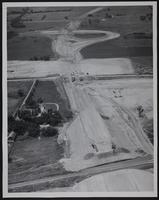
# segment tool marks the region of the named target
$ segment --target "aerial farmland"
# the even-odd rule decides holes
[[[116,6],[48,7],[7,7],[7,70],[8,112],[8,193],[17,192],[107,192],[130,192],[154,192],[154,113],[153,66],[153,55],[152,28],[153,16],[152,6]]]

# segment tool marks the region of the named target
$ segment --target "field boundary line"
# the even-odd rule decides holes
[[[23,101],[20,107],[18,108],[21,110],[23,105],[24,105],[26,101],[31,93],[34,87],[37,80],[34,80],[34,81],[29,91]]]

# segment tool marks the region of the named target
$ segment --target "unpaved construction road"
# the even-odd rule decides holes
[[[108,31],[89,30],[75,30],[77,31],[72,31],[71,34],[67,31],[61,33],[60,30],[57,34],[57,31],[41,31],[41,34],[47,35],[49,38],[53,38],[52,47],[53,51],[59,54],[60,58],[66,61],[68,61],[67,60],[72,62],[75,63],[79,62],[82,58],[81,53],[80,55],[80,50],[85,47],[92,44],[109,40],[114,39],[120,36],[120,34]],[[82,34],[102,34],[106,35],[98,38],[97,37],[92,39],[81,39],[74,36],[75,33]],[[56,40],[54,35],[58,35]],[[73,44],[72,41],[75,41]]]

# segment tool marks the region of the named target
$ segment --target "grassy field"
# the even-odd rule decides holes
[[[33,57],[36,56],[36,57],[47,56],[54,57],[54,55],[51,49],[51,41],[49,38],[41,37],[36,36],[38,37],[33,36],[27,37],[24,36],[22,37],[17,36],[9,40],[8,41],[7,45],[8,51],[8,60],[28,60]]]
[[[84,58],[102,58],[125,57],[129,58],[134,57],[143,57],[152,56],[152,37],[145,37],[151,33],[152,33],[152,21],[145,17],[145,20],[141,20],[141,16],[145,16],[148,14],[152,13],[151,7],[147,6],[131,6],[115,7],[117,6],[112,7],[107,7],[101,11],[93,14],[93,16],[85,18],[81,24],[80,29],[89,29],[106,30],[115,32],[120,33],[120,37],[116,39],[100,43],[95,44],[87,47],[81,50],[81,52]],[[145,64],[150,64],[148,60]],[[100,20],[105,18],[105,21]],[[141,34],[140,37],[136,34]],[[110,18],[106,16],[111,16]],[[88,21],[91,20],[91,23]]]
[[[65,169],[63,168],[62,164],[58,163],[59,160],[64,157],[64,151],[63,146],[57,143],[57,136],[52,137],[41,137],[41,141],[37,138],[28,137],[24,139],[19,136],[14,145],[14,150],[12,154],[12,161],[9,165],[8,174],[9,172],[9,184],[13,183],[26,181],[38,179],[39,178],[48,177],[60,174],[67,173]],[[65,118],[70,110],[69,102],[66,101],[68,97],[64,97],[65,94],[62,88],[62,83],[58,80],[54,81],[56,82],[50,81],[39,81],[37,85],[33,94],[33,99],[36,100],[39,98],[42,98],[44,103],[52,102],[54,103],[58,103],[60,108],[60,112]],[[11,96],[11,90],[10,93]]]
[[[18,81],[8,81],[7,87],[8,89],[8,112],[9,114],[13,114],[14,112],[17,108],[21,104],[23,100],[30,88],[32,84],[32,81],[24,81],[26,82]],[[25,96],[21,97],[18,95],[18,90],[22,90],[24,95]]]
[[[56,81],[56,83],[53,81],[39,81],[37,86],[33,95],[33,99],[38,100],[40,98],[44,99],[43,100],[43,103],[57,103],[59,106],[59,111],[64,118],[67,117],[68,113],[70,112],[70,108],[69,103],[66,96],[64,96],[64,92],[62,95],[61,90],[57,89],[60,87]]]
[[[60,29],[65,27],[65,26],[70,20],[75,19],[76,19],[83,14],[91,10],[93,8],[91,7],[32,7],[28,9],[28,10],[24,15],[24,11],[21,11],[25,8],[24,7],[20,8],[8,8],[7,13],[8,29],[11,30],[9,29],[19,32],[25,32],[31,30],[29,29],[36,30],[46,30],[50,28],[56,29]],[[15,28],[11,26],[11,24],[12,20],[21,15],[22,12],[24,16],[21,16],[21,21],[26,26],[23,28]],[[17,14],[12,12],[18,12],[16,11],[20,12]]]
[[[118,32],[122,35],[125,35],[129,33],[136,32],[147,32],[151,31],[152,33],[152,21],[147,19],[143,20],[140,19],[141,16],[146,16],[146,14],[151,13],[152,13],[152,11],[151,7],[147,6],[114,6],[110,6],[98,12],[94,13],[92,17],[86,17],[82,22],[80,28],[83,29],[95,29],[108,30],[116,32]],[[107,15],[111,15],[111,18],[107,17]],[[89,23],[89,19],[91,19],[91,24]],[[105,21],[100,20],[105,18]]]
[[[23,11],[24,7],[21,8],[8,8],[7,17],[7,31],[9,32],[13,32],[15,33],[13,38],[8,40],[8,45],[7,43],[8,51],[8,60],[28,60],[32,57],[35,56],[39,57],[44,56],[49,56],[56,59],[56,57],[52,51],[51,48],[51,41],[47,38],[38,37],[34,38],[30,37],[26,37],[19,38],[21,37],[16,36],[16,34],[25,32],[29,32],[39,30],[49,30],[47,29],[58,30],[64,28],[68,24],[70,20],[75,19],[79,16],[88,11],[92,9],[91,7],[70,7],[66,8],[62,7],[33,7],[29,8],[25,15]],[[20,28],[12,27],[11,24],[13,20],[21,15],[22,12],[23,14],[20,18],[20,21],[26,26]],[[18,13],[12,13],[14,12],[20,12]]]
[[[86,59],[91,58],[114,58],[125,57],[132,58],[130,57],[148,56],[152,56],[152,48],[150,47],[124,47],[116,45],[110,45],[108,44],[112,42],[102,42],[104,43],[99,43],[86,47],[83,49],[81,51],[82,56]]]
[[[39,20],[43,21],[50,20],[65,20],[66,15],[68,18],[69,19],[75,19],[79,16],[91,10],[94,7],[81,7],[77,6],[79,7],[33,7],[29,8],[27,12],[22,18],[22,20],[25,20],[32,19],[32,21]],[[16,8],[11,7],[13,8],[8,8],[8,13],[7,11],[9,21],[15,17],[19,16],[17,14],[12,13],[16,11],[23,12],[21,11],[25,8],[24,7],[18,8],[14,7]],[[45,18],[44,16],[45,14]]]
[[[92,45],[85,48],[81,51],[84,58],[88,58],[127,57],[148,56],[152,56],[152,39],[143,37],[144,38],[130,37],[126,37],[130,34],[137,33],[146,33],[144,34],[152,33],[152,19],[147,18],[147,14],[152,14],[152,8],[149,6],[110,6],[108,7],[104,7],[102,11],[97,12],[90,16],[90,15],[83,19],[79,29],[92,29],[105,30],[117,32],[121,34],[120,38],[113,40],[105,42]],[[23,16],[22,16],[21,20],[25,26],[24,28],[14,28],[10,26],[10,22],[18,15],[16,14],[12,14],[11,11],[17,11],[17,8],[8,8],[8,30],[18,32],[22,32],[38,30],[45,30],[50,29],[54,30],[64,28],[68,24],[70,20],[78,19],[78,17],[92,9],[92,7],[71,7],[65,8],[61,7],[45,7],[41,8],[35,7],[29,9],[27,13]],[[51,41],[47,38],[31,38],[29,37],[24,39],[24,36],[21,40],[17,35],[12,39],[8,40],[8,60],[28,60],[32,56],[43,56],[50,55],[53,59],[55,56],[51,50]],[[76,35],[83,38],[94,37],[87,34],[83,35]],[[23,8],[19,8],[18,11],[22,11]],[[144,21],[141,17],[145,17]]]
[[[12,156],[13,160],[13,162],[9,163],[8,169],[9,179],[9,183],[21,182],[30,180],[34,180],[40,178],[58,174],[62,174],[66,172],[65,171],[61,164],[57,163],[59,159],[63,157],[63,147],[58,145],[57,140],[57,136],[53,137],[42,137],[40,141],[38,138],[30,138],[23,140],[17,140],[14,145],[14,151]]]
[[[152,12],[150,7],[146,6],[140,7],[142,6],[135,7],[133,6],[113,7],[108,7],[101,11],[96,13],[91,17],[92,22],[90,25],[88,22],[89,16],[81,23],[81,29],[95,29],[112,31],[120,33],[120,37],[116,39],[92,45],[85,48],[81,51],[82,55],[86,58],[95,57],[95,58],[114,57],[127,57],[148,56],[152,56],[152,37],[146,37],[148,33],[152,33],[152,20],[141,20],[140,17]],[[106,14],[112,15],[112,18],[106,18]],[[142,34],[140,37],[134,33]],[[105,21],[101,21],[102,18],[105,18]],[[98,23],[93,22],[98,19]]]

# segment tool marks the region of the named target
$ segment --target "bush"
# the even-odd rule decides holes
[[[145,153],[142,149],[138,148],[135,150],[136,153],[143,154]]]

